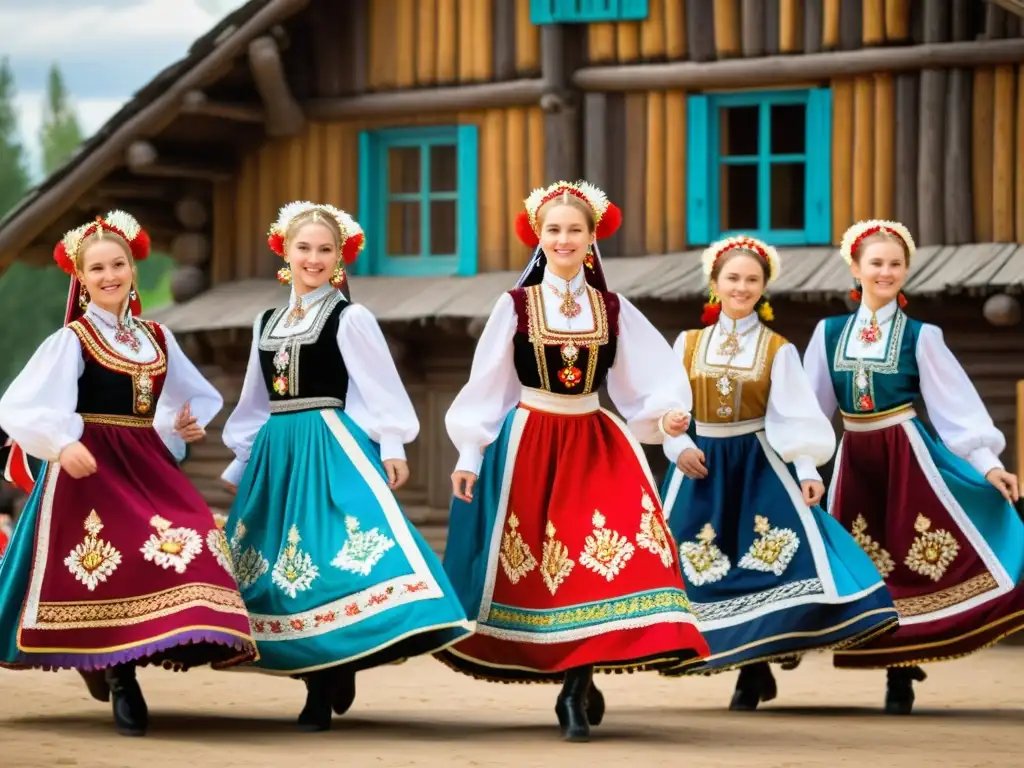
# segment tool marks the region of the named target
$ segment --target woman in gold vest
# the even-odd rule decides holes
[[[847,532],[817,506],[825,490],[816,468],[830,460],[836,445],[834,429],[818,407],[794,345],[762,323],[773,318],[764,290],[780,274],[779,256],[773,248],[753,238],[739,235],[710,245],[702,260],[710,288],[701,329],[682,332],[674,348],[688,374],[695,402],[690,433],[665,441],[664,450],[672,464],[663,489],[664,509],[679,551],[688,596],[712,652],[707,661],[680,665],[664,674],[712,673],[741,668],[730,709],[751,710],[776,696],[776,685],[768,663],[818,649],[850,646],[894,627],[898,619],[893,603],[872,563]]]

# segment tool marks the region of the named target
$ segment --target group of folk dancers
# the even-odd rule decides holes
[[[479,339],[469,378],[445,418],[458,453],[444,566],[404,515],[393,494],[410,476],[403,447],[417,437],[419,423],[374,316],[351,298],[345,269],[364,247],[364,233],[351,215],[329,205],[297,201],[281,209],[268,244],[286,263],[278,277],[292,286],[289,305],[256,316],[244,386],[222,436],[236,458],[222,476],[236,494],[226,525],[220,526],[178,465],[224,403],[164,326],[140,318],[135,265],[149,253],[149,237],[134,218],[118,210],[67,233],[53,254],[71,281],[65,326],[45,341],[0,400],[0,426],[9,437],[6,477],[31,491],[0,565],[0,664],[13,668],[76,669],[95,698],[111,702],[117,732],[141,736],[150,720],[136,667],[246,666],[304,680],[308,697],[297,722],[304,730],[323,731],[354,702],[358,671],[429,653],[460,672],[491,681],[561,683],[555,708],[563,739],[584,742],[606,713],[594,672],[649,670],[673,677],[740,669],[731,709],[750,710],[777,695],[770,662],[793,667],[806,652],[831,649],[838,667],[888,669],[887,712],[910,713],[921,663],[973,653],[1024,626],[1024,527],[1014,508],[1018,480],[998,462],[1005,441],[937,328],[909,317],[902,288],[915,253],[912,237],[900,223],[870,220],[851,227],[840,247],[855,280],[858,311],[820,322],[804,355],[766,325],[773,317],[764,292],[780,273],[779,255],[766,243],[740,235],[711,245],[702,258],[710,292],[701,328],[681,333],[673,348],[630,302],[607,288],[597,244],[621,224],[620,210],[591,184],[558,182],[529,196],[515,231],[534,252],[516,287],[499,298]],[[662,444],[672,466],[659,492],[640,443]],[[817,470],[837,452],[830,416],[839,408],[844,427],[828,497]],[[938,437],[922,426],[912,405],[921,396]],[[621,418],[600,407],[598,391],[604,384]]]

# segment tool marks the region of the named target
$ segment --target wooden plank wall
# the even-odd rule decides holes
[[[235,179],[218,185],[214,208],[214,251],[211,267],[213,282],[273,276],[281,265],[266,246],[266,233],[280,206],[290,201],[304,199],[328,202],[358,215],[359,178],[358,136],[361,130],[420,125],[475,124],[479,127],[479,181],[478,194],[480,229],[479,271],[514,269],[524,266],[529,254],[514,236],[513,220],[530,190],[543,184],[544,132],[541,108],[530,107],[431,115],[414,118],[335,123],[311,123],[303,135],[290,140],[268,141],[260,149],[246,156]]]
[[[540,30],[529,20],[529,0],[373,0],[355,22],[364,25],[369,43],[365,54],[368,59],[366,88],[372,91],[461,84],[540,76]]]
[[[588,61],[593,64],[629,63],[685,60],[704,61],[741,57],[807,53],[882,45],[912,44],[912,6],[927,0],[649,0],[649,15],[645,21],[592,24],[588,30]]]
[[[934,69],[893,75],[885,73],[833,80],[832,212],[835,243],[850,224],[866,218],[897,218],[910,228],[919,245],[1022,241],[1024,233],[1024,66],[1007,65],[973,69]],[[1000,7],[988,3],[981,17],[971,6],[972,0],[923,0],[919,7],[923,43],[974,40],[979,21],[984,21],[986,37],[1019,34],[1019,28]],[[901,35],[910,22],[909,11],[919,6],[901,3],[902,17],[888,12],[880,17],[885,38]],[[864,14],[878,10],[878,3],[864,2]]]

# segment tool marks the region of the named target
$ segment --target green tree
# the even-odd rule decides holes
[[[49,74],[46,100],[43,107],[43,120],[39,136],[40,145],[42,149],[44,174],[49,175],[59,168],[76,151],[83,139],[81,127],[72,105],[59,66],[52,64]]]
[[[5,57],[0,60],[0,218],[4,215],[22,199],[29,187],[29,178],[25,162],[24,150],[18,138],[17,118],[14,107],[15,87],[9,60]]]

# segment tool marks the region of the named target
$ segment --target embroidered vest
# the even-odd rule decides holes
[[[755,336],[746,341],[756,345],[752,364],[748,367],[730,366],[708,363],[707,359],[715,328],[711,326],[707,328],[687,331],[686,346],[683,363],[690,381],[694,402],[693,417],[695,421],[705,423],[729,423],[763,418],[767,410],[773,361],[778,350],[788,342],[785,338],[761,324]],[[723,377],[727,377],[731,387],[725,387]],[[728,389],[728,394],[721,394]]]
[[[619,308],[618,296],[610,292],[602,292],[588,285],[587,290],[595,323],[591,329],[560,331],[549,329],[545,317],[541,285],[511,290],[518,322],[513,340],[514,362],[519,381],[523,386],[565,395],[583,395],[595,392],[602,386],[614,361],[617,347]]]
[[[156,353],[155,359],[145,363],[139,363],[126,358],[114,349],[88,317],[85,316],[67,325],[78,337],[83,351],[84,371],[79,379],[76,411],[81,414],[138,417],[152,419],[166,378],[167,366],[167,346],[163,331],[157,323],[141,320],[134,321],[142,334],[148,337]]]
[[[272,402],[295,399],[328,398],[344,402],[347,394],[349,378],[346,366],[337,344],[337,333],[342,313],[351,305],[336,291],[317,308],[317,315],[310,327],[300,333],[288,336],[275,337],[273,333],[289,311],[289,307],[267,310],[262,317],[260,327],[259,358],[265,384]]]

